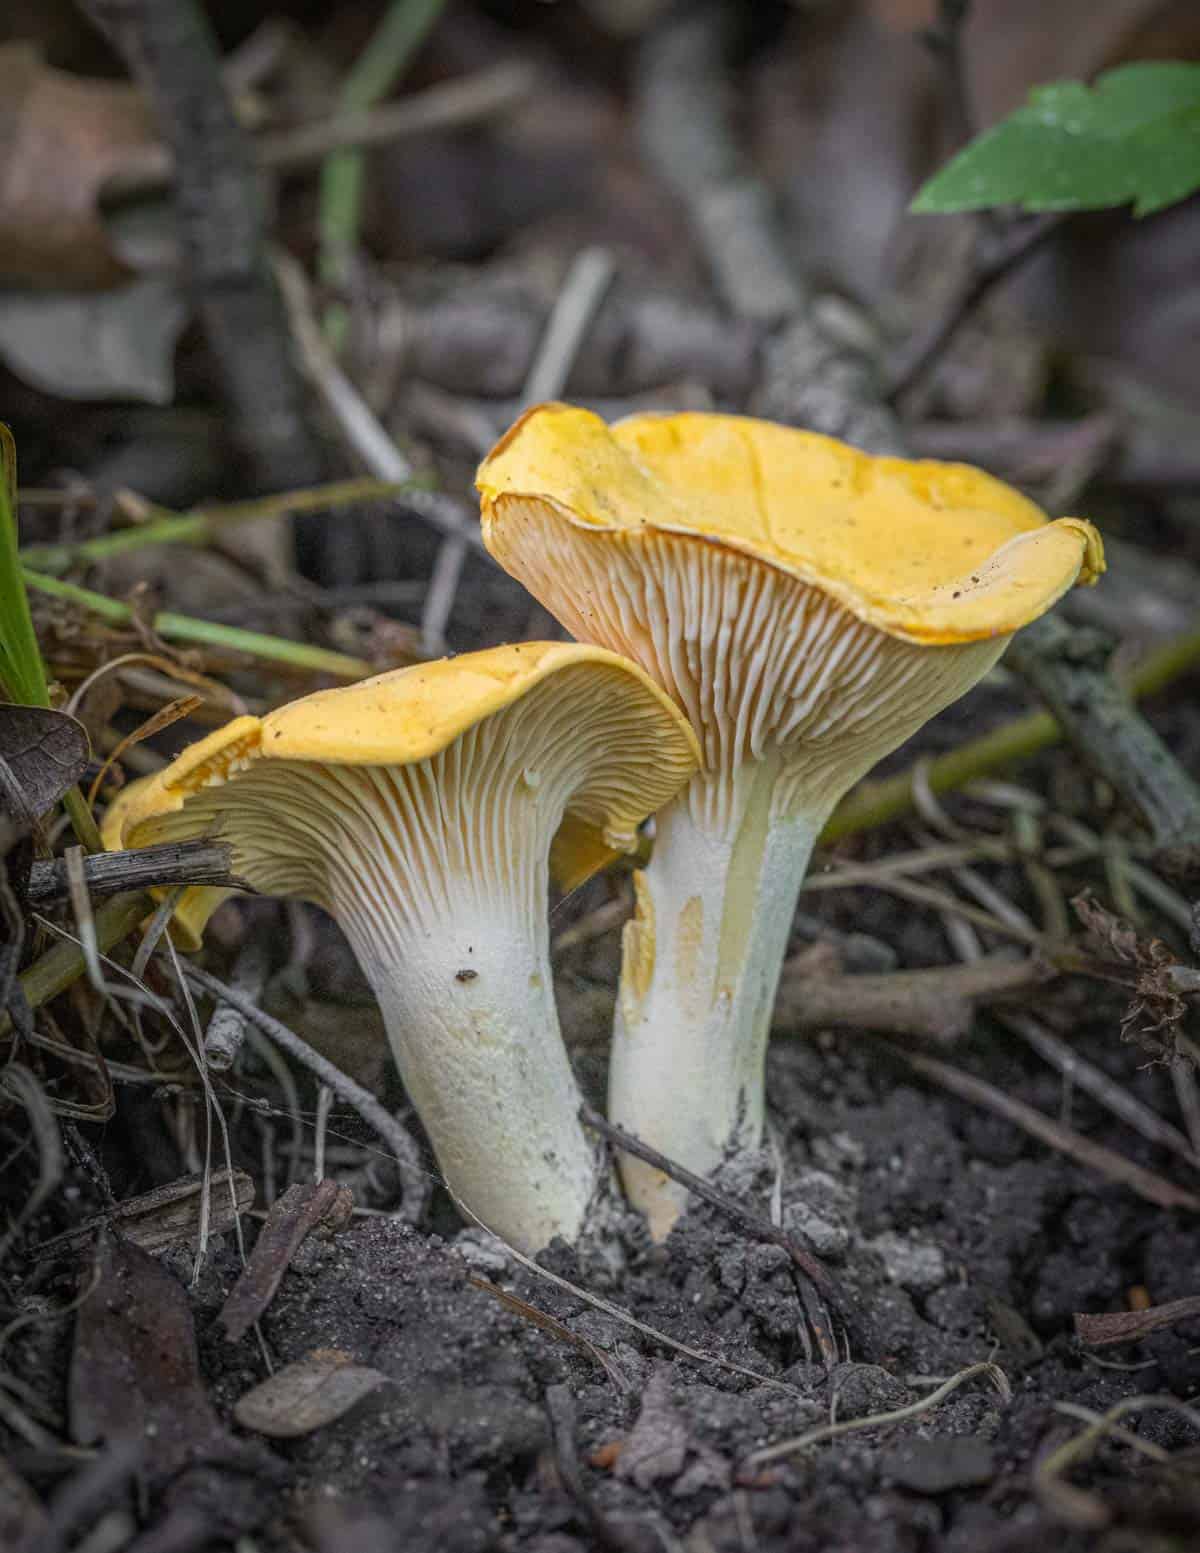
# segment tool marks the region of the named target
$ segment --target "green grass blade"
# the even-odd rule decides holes
[[[16,703],[46,707],[49,703],[46,675],[30,613],[19,554],[16,512],[16,453],[14,440],[8,426],[0,422],[0,676],[5,694]]]

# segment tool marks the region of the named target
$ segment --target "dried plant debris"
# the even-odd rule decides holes
[[[1093,1348],[1137,1341],[1154,1333],[1182,1322],[1200,1320],[1200,1295],[1194,1295],[1143,1309],[1097,1314],[1077,1313],[1074,1318],[1076,1335],[1082,1343]]]
[[[350,1191],[328,1179],[315,1184],[293,1184],[272,1206],[247,1265],[222,1310],[220,1320],[229,1341],[239,1340],[267,1308],[291,1259],[309,1233],[320,1225],[329,1234],[347,1225],[354,1205]]]
[[[284,1439],[299,1438],[341,1417],[388,1380],[380,1370],[354,1362],[352,1355],[336,1349],[319,1349],[288,1365],[241,1397],[234,1408],[235,1419],[243,1427],[273,1438]]]
[[[1189,1004],[1179,989],[1177,954],[1159,938],[1143,939],[1129,924],[1105,909],[1086,893],[1073,898],[1071,906],[1094,942],[1112,963],[1112,978],[1131,989],[1134,995],[1121,1020],[1122,1039],[1137,1044],[1156,1062],[1172,1062],[1180,1055],[1178,1038]]]
[[[111,1209],[40,1245],[36,1253],[40,1258],[78,1252],[100,1231],[109,1229],[150,1255],[199,1237],[206,1193],[208,1201],[207,1231],[210,1236],[227,1232],[254,1203],[255,1183],[244,1171],[223,1169],[208,1176],[189,1176],[124,1200]]]
[[[264,1518],[267,1502],[262,1489],[282,1476],[279,1464],[253,1444],[233,1438],[218,1418],[201,1379],[192,1312],[185,1287],[158,1261],[129,1242],[104,1232],[82,1276],[95,1282],[78,1309],[68,1385],[68,1413],[72,1438],[80,1445],[113,1447],[132,1438],[139,1443],[139,1475],[153,1497],[159,1546],[195,1546],[248,1532]]]
[[[124,83],[78,78],[47,66],[37,48],[25,43],[9,43],[0,50],[0,211],[6,237],[0,271],[6,283],[75,290],[114,286],[129,277],[129,270],[113,250],[100,211],[100,193],[105,182],[137,152],[153,142],[152,120],[138,92]]]
[[[18,823],[28,824],[54,806],[68,789],[79,781],[87,767],[90,755],[89,740],[82,724],[65,713],[44,708],[0,703],[0,814],[6,814]]]

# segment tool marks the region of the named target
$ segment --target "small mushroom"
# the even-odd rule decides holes
[[[378,998],[396,1061],[450,1188],[487,1226],[525,1251],[577,1233],[599,1180],[596,1152],[578,1123],[579,1096],[559,1031],[548,952],[547,861],[564,888],[572,888],[619,851],[634,846],[638,824],[672,795],[697,767],[695,736],[670,700],[637,666],[602,649],[565,643],[524,643],[420,665],[303,698],[261,718],[241,717],[188,749],[168,767],[127,790],[108,844],[130,846],[216,834],[231,844],[234,872],[263,893],[304,898],[322,906],[341,924]],[[193,930],[220,895],[201,897],[189,920]]]
[[[1092,582],[1104,566],[1099,535],[1082,519],[1047,522],[1039,508],[1000,482],[967,466],[871,457],[825,436],[724,414],[637,415],[608,428],[595,414],[562,405],[545,405],[521,418],[479,468],[484,537],[490,552],[578,637],[633,657],[685,709],[702,743],[703,767],[658,817],[652,861],[637,879],[637,912],[625,932],[609,1096],[610,1118],[697,1173],[711,1171],[730,1150],[760,1142],[764,1115],[764,1059],[772,1005],[799,889],[815,839],[839,799],[865,772],[974,684],[998,659],[1013,632],[1042,613],[1076,582]],[[626,1157],[621,1165],[628,1192],[662,1234],[680,1210],[683,1195],[659,1171]]]

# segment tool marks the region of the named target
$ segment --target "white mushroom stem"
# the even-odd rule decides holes
[[[345,931],[381,1006],[393,1055],[450,1190],[488,1227],[523,1251],[536,1251],[557,1235],[575,1239],[599,1180],[598,1152],[577,1119],[581,1100],[558,1027],[548,946],[548,853],[581,772],[598,761],[594,750],[630,734],[571,695],[530,699],[471,728],[436,756],[405,766],[356,766],[257,758],[191,798],[185,813],[161,821],[164,835],[185,821],[193,832],[217,827],[231,843],[237,871],[266,893],[301,896],[324,906]]]
[[[597,1153],[578,1121],[580,1098],[560,1034],[549,958],[547,856],[573,782],[572,757],[542,764],[521,758],[545,753],[546,729],[502,715],[479,725],[432,759],[402,768],[303,767],[277,773],[264,763],[254,775],[279,786],[281,805],[321,829],[322,887],[319,892],[349,938],[379,1001],[397,1067],[429,1137],[449,1189],[488,1227],[523,1251],[537,1250],[557,1235],[575,1239],[598,1181]]]
[[[575,1239],[598,1182],[596,1155],[577,1122],[581,1098],[560,1036],[548,955],[545,865],[536,875],[481,899],[448,881],[441,911],[415,924],[394,912],[339,914],[379,1002],[395,1061],[432,1143],[448,1188],[488,1226],[523,1251],[537,1250],[556,1235]]]
[[[701,777],[657,816],[653,857],[637,882],[637,916],[626,927],[621,990],[614,1027],[609,1096],[610,1118],[698,1174],[708,1174],[733,1150],[758,1145],[764,1124],[764,1064],[772,1010],[800,886],[826,810],[776,813],[772,803],[776,766],[764,762],[746,776],[743,800],[725,824],[714,827],[703,789],[713,779]],[[630,1199],[647,1214],[655,1237],[664,1235],[683,1207],[687,1193],[654,1167],[624,1155],[621,1174]]]

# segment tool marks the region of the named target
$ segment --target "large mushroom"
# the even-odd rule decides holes
[[[639,667],[605,650],[571,643],[525,643],[421,665],[301,699],[261,718],[239,717],[124,794],[105,838],[114,847],[218,834],[232,845],[233,872],[263,893],[304,898],[325,908],[341,924],[379,1000],[396,1062],[450,1188],[487,1226],[526,1252],[578,1232],[599,1180],[596,1154],[578,1122],[579,1096],[558,1027],[548,950],[548,865],[567,889],[635,842],[639,822],[672,796],[697,767],[696,739],[679,711]],[[200,912],[221,897],[200,896]]]
[[[635,416],[609,427],[588,411],[552,403],[526,413],[483,462],[478,477],[486,546],[578,639],[601,644],[635,660],[685,709],[701,741],[703,767],[658,817],[652,859],[638,879],[636,916],[626,927],[610,1079],[610,1118],[697,1173],[708,1173],[730,1150],[759,1142],[764,1122],[764,1057],[773,1001],[798,893],[815,839],[839,799],[867,770],[978,681],[1000,656],[1012,634],[1103,568],[1102,546],[1092,525],[1072,518],[1050,523],[1034,504],[986,474],[965,466],[870,457],[825,436],[730,415]],[[628,1192],[661,1235],[679,1212],[684,1195],[658,1171],[626,1156],[621,1165]]]

